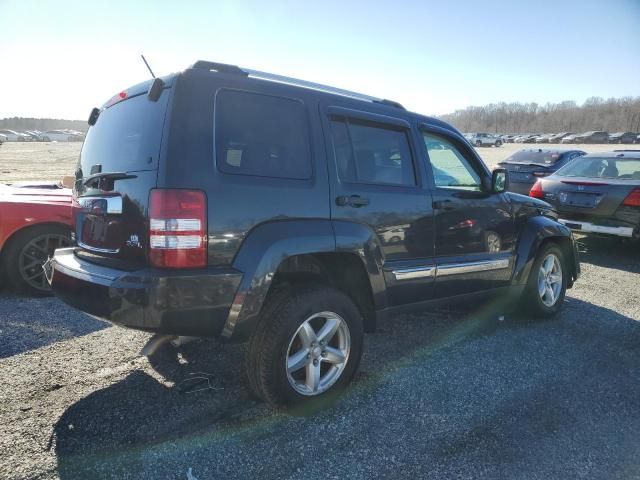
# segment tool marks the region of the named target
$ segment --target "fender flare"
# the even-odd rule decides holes
[[[221,335],[224,340],[242,341],[247,337],[253,328],[268,294],[274,276],[282,262],[290,257],[298,255],[341,252],[346,253],[356,253],[362,260],[370,282],[375,310],[383,309],[387,304],[386,288],[382,271],[382,256],[380,246],[376,235],[369,227],[348,221],[334,221],[322,219],[308,220],[278,220],[259,225],[250,231],[241,246],[232,264],[232,268],[242,273],[242,279],[236,293]]]
[[[578,276],[580,272],[577,250],[570,229],[551,218],[541,215],[527,218],[526,225],[522,229],[516,248],[517,258],[512,279],[512,285],[524,285],[527,281],[535,258],[542,244],[546,241],[551,239],[560,240],[561,244],[565,249],[566,259],[567,265],[571,274],[568,280],[568,287],[572,286],[574,281]],[[571,248],[566,247],[570,244]]]

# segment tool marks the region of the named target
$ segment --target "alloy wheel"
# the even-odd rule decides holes
[[[549,253],[541,263],[538,275],[538,292],[543,304],[548,307],[553,307],[558,300],[562,289],[563,274],[560,260],[555,254]]]
[[[26,244],[20,252],[19,263],[19,272],[23,280],[30,286],[39,291],[45,292],[49,291],[49,286],[42,266],[57,248],[61,248],[71,245],[70,239],[67,236],[59,234],[47,234],[34,237]]]
[[[287,379],[296,392],[302,395],[309,396],[318,395],[326,391],[338,381],[347,364],[351,347],[351,339],[348,326],[345,320],[336,313],[325,311],[312,315],[303,322],[297,330],[290,341],[285,359],[286,365]]]

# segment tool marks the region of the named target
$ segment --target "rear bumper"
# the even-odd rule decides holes
[[[242,277],[241,273],[230,268],[209,268],[205,269],[172,271],[149,268],[133,272],[128,272],[93,264],[77,257],[74,253],[75,247],[56,250],[54,257],[45,264],[45,272],[55,294],[68,304],[95,317],[122,326],[147,331],[175,335],[206,336],[216,336],[220,334],[228,317],[229,311]]]
[[[594,233],[610,235],[622,237],[633,237],[634,233],[634,229],[632,227],[622,226],[611,226],[599,225],[591,222],[563,219],[559,219],[558,221],[574,231],[585,233]]]

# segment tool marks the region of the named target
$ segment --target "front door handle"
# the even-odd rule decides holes
[[[432,208],[438,210],[450,210],[454,208],[454,207],[451,200],[447,199],[443,200],[437,200],[432,202]]]
[[[362,197],[358,195],[352,195],[350,196],[340,196],[336,198],[336,205],[341,206],[350,206],[356,208],[358,208],[369,205],[370,202],[368,198]]]

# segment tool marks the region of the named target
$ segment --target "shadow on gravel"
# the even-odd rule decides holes
[[[153,360],[154,368],[166,383],[137,370],[115,385],[92,393],[67,409],[55,426],[51,447],[56,450],[59,478],[186,478],[186,469],[192,466],[198,478],[329,478],[331,474],[347,478],[412,476],[515,478],[617,477],[639,474],[640,432],[640,325],[632,318],[571,298],[561,318],[547,322],[495,321],[494,309],[487,306],[465,311],[442,310],[426,315],[401,316],[388,322],[376,334],[368,335],[360,372],[350,389],[337,400],[314,412],[274,411],[251,398],[242,380],[243,347],[202,342],[162,350]],[[196,372],[211,374],[210,388],[192,393],[180,393],[182,382]]]
[[[60,341],[91,333],[109,327],[107,323],[96,320],[84,314],[65,305],[55,297],[35,298],[0,292],[0,359],[35,349]]]
[[[578,240],[581,246],[580,261],[607,268],[616,269],[633,273],[640,273],[640,241],[634,242],[617,238],[612,238],[593,236],[583,236]]]

